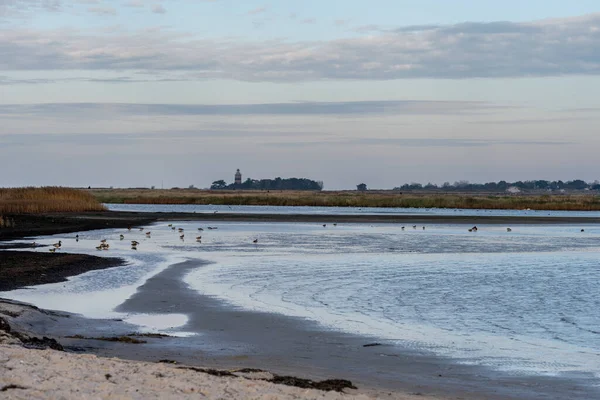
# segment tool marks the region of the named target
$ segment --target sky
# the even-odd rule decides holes
[[[600,115],[600,5],[597,0],[503,0],[304,0],[300,1],[208,0],[0,0],[0,186],[151,187],[208,187],[216,179],[231,182],[238,167],[245,178],[303,177],[323,181],[326,189],[354,189],[360,182],[381,190],[413,182],[421,183],[510,181],[536,179],[593,181],[600,178],[600,136],[597,131]]]

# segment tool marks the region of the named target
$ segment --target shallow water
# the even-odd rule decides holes
[[[70,282],[36,287],[0,295],[30,302],[43,307],[75,312],[94,317],[120,317],[156,331],[177,332],[185,323],[185,316],[160,316],[120,315],[112,310],[129,297],[147,279],[175,262],[190,258],[198,258],[214,262],[191,273],[184,280],[200,293],[217,297],[241,308],[279,313],[319,321],[324,327],[371,336],[375,340],[454,358],[464,363],[484,365],[516,373],[552,375],[565,374],[592,374],[600,378],[600,301],[597,286],[600,276],[600,225],[588,225],[583,233],[578,226],[523,225],[508,233],[503,226],[479,226],[479,232],[468,232],[466,225],[428,225],[425,230],[388,224],[377,225],[349,224],[333,225],[273,223],[208,223],[219,227],[208,231],[206,223],[178,222],[177,226],[185,229],[184,240],[164,222],[148,228],[153,234],[148,238],[140,231],[110,230],[80,233],[81,241],[59,235],[46,242],[62,238],[64,251],[127,257],[131,264],[121,268],[92,272],[73,278]],[[108,238],[112,250],[99,253],[93,248],[101,238]],[[136,253],[129,249],[129,242],[132,238],[141,242]],[[118,240],[119,233],[125,233],[127,241]],[[202,236],[201,244],[194,241],[197,234]]]
[[[362,207],[323,207],[301,206],[257,206],[201,205],[123,204],[105,204],[110,211],[149,212],[212,213],[216,212],[229,213],[252,214],[262,213],[267,214],[298,214],[321,215],[427,215],[450,216],[552,216],[591,217],[600,217],[600,211],[557,211],[535,210],[499,210],[465,209],[417,208],[384,208]]]

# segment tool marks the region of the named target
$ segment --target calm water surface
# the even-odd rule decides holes
[[[46,307],[81,313],[94,317],[120,317],[151,330],[185,334],[186,315],[121,315],[112,311],[149,278],[173,263],[190,258],[209,260],[213,263],[193,271],[184,280],[199,293],[215,296],[240,308],[280,313],[318,321],[326,328],[372,336],[374,340],[455,358],[460,362],[488,366],[516,373],[551,375],[585,374],[600,380],[600,225],[587,225],[584,232],[577,226],[520,225],[509,232],[501,226],[481,226],[478,232],[468,232],[466,225],[427,225],[425,230],[388,224],[377,225],[341,224],[337,226],[299,223],[222,223],[177,222],[175,226],[185,228],[184,240],[164,222],[145,228],[153,233],[149,239],[141,231],[107,230],[80,233],[81,241],[62,235],[40,240],[48,244],[62,238],[64,251],[127,257],[131,264],[122,268],[86,273],[67,282],[0,294]],[[101,238],[107,238],[112,248],[107,252],[98,252],[93,248]],[[129,242],[132,238],[141,242],[137,253],[129,249]],[[197,234],[202,236],[201,244],[194,241]],[[218,226],[217,230],[208,230],[206,226]],[[118,240],[122,232],[127,240]]]
[[[600,217],[600,211],[557,211],[523,210],[492,210],[468,209],[409,208],[335,207],[289,206],[245,206],[213,205],[164,205],[142,204],[105,204],[110,211],[153,212],[212,213],[216,212],[250,214],[262,213],[267,214],[299,214],[322,215],[435,215],[446,216],[450,215],[465,216],[570,216]]]

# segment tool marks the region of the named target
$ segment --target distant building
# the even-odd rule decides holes
[[[239,169],[238,168],[235,174],[235,178],[234,181],[235,185],[241,185],[242,183],[242,175]]]

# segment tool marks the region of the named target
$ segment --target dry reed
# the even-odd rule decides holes
[[[0,188],[0,215],[30,213],[32,214],[54,212],[73,212],[96,211],[104,211],[105,207],[92,195],[84,191],[75,189],[59,187],[42,187],[38,188],[30,187],[24,188]],[[7,217],[2,217],[3,225],[7,228]]]
[[[216,191],[185,189],[157,190],[131,189],[121,189],[103,190],[99,189],[90,191],[96,198],[104,203],[149,204],[201,204],[226,205],[310,206],[361,207],[436,208],[497,209],[574,210],[587,211],[600,210],[600,196],[587,194],[575,195],[528,195],[480,194],[410,193],[402,194],[394,192],[367,192],[345,191],[333,192],[327,191],[319,192],[297,191]]]

